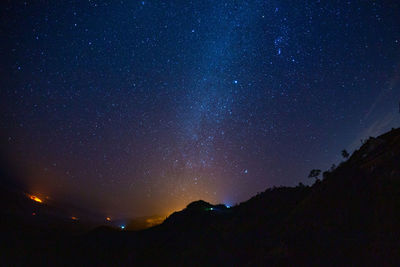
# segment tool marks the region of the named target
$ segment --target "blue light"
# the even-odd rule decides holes
[[[227,207],[225,208],[230,208],[230,206],[228,205],[224,205]]]
[[[122,230],[126,228],[124,227],[126,226],[122,225],[120,227]]]

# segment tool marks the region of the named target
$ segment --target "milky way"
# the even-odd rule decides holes
[[[131,216],[170,212],[198,199],[232,205],[272,186],[308,183],[307,174],[312,167],[324,169],[340,161],[340,151],[345,148],[351,151],[356,149],[362,139],[400,125],[399,115],[400,5],[395,1],[78,1],[59,1],[52,3],[29,1],[9,1],[1,4],[1,144],[3,153],[23,171],[23,179],[31,192],[70,202],[108,215]]]

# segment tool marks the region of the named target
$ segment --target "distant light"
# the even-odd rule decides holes
[[[107,222],[108,221],[111,221],[111,218],[110,217],[106,217]]]
[[[234,83],[237,84],[239,82],[236,80],[234,80]]]
[[[30,199],[35,201],[39,203],[43,203],[43,201],[39,198],[38,197],[33,195],[29,195],[29,197]]]
[[[36,216],[36,213],[34,212],[33,211],[32,216]]]
[[[157,217],[155,218],[150,218],[146,219],[146,223],[148,227],[150,227],[161,224],[165,219],[164,217]]]
[[[72,216],[71,219],[77,221],[75,220],[79,220],[80,219],[74,216]]]
[[[120,227],[122,230],[126,228],[124,227],[126,226],[122,225]]]
[[[228,205],[224,205],[227,207],[225,208],[230,208],[230,206]]]
[[[214,210],[212,207],[210,209],[211,211]]]

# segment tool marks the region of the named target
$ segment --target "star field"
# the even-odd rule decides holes
[[[131,216],[170,212],[198,199],[232,205],[272,186],[308,183],[306,176],[311,168],[326,168],[340,161],[340,151],[345,148],[351,151],[358,147],[361,139],[399,126],[398,102],[400,98],[399,78],[400,42],[400,5],[395,1],[150,1],[60,1],[53,3],[30,1],[7,1],[1,4],[1,144],[3,153],[20,167],[32,193],[40,193],[115,216]]]

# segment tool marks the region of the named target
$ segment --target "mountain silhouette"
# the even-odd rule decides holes
[[[29,263],[41,263],[45,258],[46,263],[72,265],[77,263],[89,265],[195,265],[216,265],[220,266],[237,265],[265,265],[269,266],[296,265],[371,265],[390,266],[400,263],[400,129],[392,129],[391,131],[378,137],[369,139],[345,161],[335,168],[325,172],[322,180],[318,180],[311,186],[300,185],[296,187],[275,187],[258,194],[250,199],[233,207],[229,207],[222,204],[214,205],[201,200],[190,203],[185,209],[172,214],[161,224],[142,231],[122,231],[107,227],[100,227],[86,233],[77,235],[48,236],[43,240],[41,235],[40,249],[36,247],[34,237],[24,240],[25,230],[19,231],[18,239],[19,249],[3,247],[8,262]],[[12,235],[7,242],[14,242]],[[7,226],[3,223],[3,231]]]

